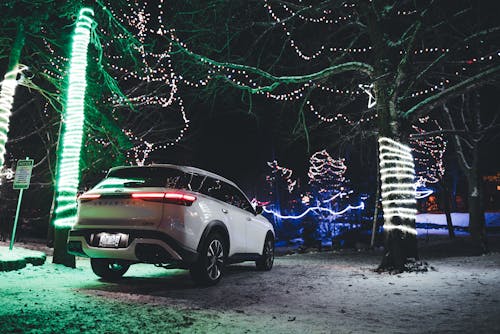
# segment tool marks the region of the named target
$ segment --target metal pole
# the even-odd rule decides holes
[[[20,189],[20,191],[18,201],[15,218],[11,236],[10,244],[9,249],[10,251],[11,249],[12,251],[15,238],[16,231],[19,215],[21,205],[22,197],[24,189]]]

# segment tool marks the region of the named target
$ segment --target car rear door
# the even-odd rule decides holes
[[[226,226],[229,234],[230,242],[230,248],[229,255],[232,255],[236,253],[246,253],[246,219],[242,213],[231,205],[233,197],[231,187],[226,182],[208,177],[203,187],[203,192],[214,199],[218,200],[217,208],[220,209],[224,216],[227,217],[226,222]]]
[[[262,252],[265,235],[267,231],[267,227],[256,218],[254,209],[242,191],[232,185],[228,185],[228,190],[226,191],[229,195],[228,201],[232,206],[233,217],[237,220],[238,227],[245,231],[245,242],[244,253],[251,254],[260,253]]]
[[[257,253],[261,254],[263,247],[265,237],[268,227],[255,215],[255,211],[245,195],[238,189],[233,187],[233,205],[239,208],[237,210],[241,214],[241,218],[245,223],[245,252],[253,254]]]

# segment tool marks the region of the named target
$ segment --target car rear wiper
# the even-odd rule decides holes
[[[125,187],[133,188],[136,187],[143,187],[145,186],[145,182],[143,181],[136,181],[132,182],[126,182],[122,185]]]

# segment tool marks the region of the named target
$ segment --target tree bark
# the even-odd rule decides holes
[[[377,179],[375,200],[374,205],[375,205],[374,210],[374,215],[373,219],[372,232],[370,244],[370,247],[373,248],[375,244],[375,240],[377,228],[378,218],[379,209],[380,189],[380,172],[379,174],[380,165],[377,165]]]
[[[482,189],[479,171],[479,144],[480,140],[471,135],[474,133],[479,133],[482,129],[480,118],[479,97],[475,97],[475,105],[471,108],[470,103],[470,99],[464,95],[462,108],[460,112],[463,113],[456,118],[464,120],[467,119],[465,111],[472,121],[471,124],[463,124],[464,128],[469,128],[472,132],[468,141],[469,153],[466,159],[466,153],[459,136],[455,135],[452,136],[456,149],[459,165],[467,180],[468,192],[469,231],[473,242],[478,250],[481,254],[488,253],[489,249],[487,240],[485,216],[483,202]],[[445,119],[448,123],[448,127],[455,131],[456,127],[450,110],[445,103],[443,107],[446,116]]]
[[[481,254],[485,254],[489,252],[489,249],[487,240],[485,216],[483,201],[482,187],[478,167],[478,160],[477,162],[478,150],[476,146],[472,156],[474,156],[470,171],[466,175],[468,183],[468,200],[469,222],[469,231],[473,242]]]
[[[444,205],[444,210],[446,218],[447,223],[447,227],[450,239],[454,239],[455,237],[454,228],[452,224],[451,212],[450,199],[450,192],[448,188],[445,184],[441,184],[441,190],[443,195]]]
[[[404,271],[406,263],[418,258],[415,219],[416,208],[415,191],[413,185],[415,173],[413,162],[409,148],[402,142],[401,121],[402,110],[399,110],[397,95],[398,90],[403,82],[408,68],[407,64],[410,52],[405,56],[396,60],[387,35],[384,31],[384,19],[379,16],[382,11],[383,4],[379,2],[374,2],[369,5],[367,3],[361,4],[361,10],[366,15],[368,31],[376,61],[373,66],[374,88],[378,121],[379,152],[380,156],[379,162],[381,183],[382,207],[384,214],[384,232],[385,250],[379,270]],[[408,48],[409,50],[414,39],[410,38]],[[395,155],[393,150],[400,152]]]

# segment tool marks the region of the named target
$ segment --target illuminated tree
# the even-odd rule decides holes
[[[414,167],[408,140],[411,117],[427,112],[443,102],[468,90],[474,89],[499,73],[500,67],[494,63],[498,56],[493,43],[499,31],[492,20],[476,20],[488,10],[485,5],[464,1],[457,2],[450,6],[442,6],[426,1],[396,3],[381,0],[372,2],[356,1],[350,3],[330,2],[314,5],[276,1],[264,1],[271,25],[246,25],[245,15],[254,18],[257,14],[243,5],[239,14],[233,15],[239,27],[250,27],[245,34],[255,37],[246,54],[234,36],[222,46],[222,53],[214,46],[210,49],[203,49],[207,42],[197,43],[204,34],[200,28],[193,34],[168,30],[182,64],[199,63],[198,76],[205,71],[205,80],[221,80],[248,93],[282,101],[299,101],[299,123],[307,128],[307,111],[325,123],[343,122],[361,129],[368,123],[375,124],[380,146],[382,191],[386,238],[386,252],[380,268],[402,270],[410,259],[418,257],[416,243],[415,214]],[[466,63],[462,54],[472,51],[478,54],[472,64]],[[373,108],[361,109],[356,101],[365,96]],[[193,16],[204,15],[215,7],[208,6],[189,13]],[[343,103],[334,103],[339,100],[347,101]],[[261,17],[257,22],[267,21]],[[285,41],[276,44],[270,41]]]
[[[288,192],[291,193],[294,191],[295,187],[297,184],[297,180],[292,177],[293,173],[293,171],[292,170],[285,167],[280,166],[276,160],[274,160],[270,162],[267,162],[268,166],[272,169],[272,176],[268,179],[269,181],[274,183],[278,181],[278,179],[283,179],[286,184]]]
[[[345,187],[346,182],[345,173],[347,168],[344,162],[346,159],[333,159],[326,150],[315,152],[310,158],[310,165],[308,175],[310,184],[317,189],[317,193],[322,197],[321,200],[329,199],[334,194],[346,191]]]
[[[89,71],[105,89],[89,88],[93,96],[89,111],[107,111],[105,119],[126,135],[122,142],[131,141],[134,146],[131,151],[120,149],[115,137],[106,136],[106,130],[95,123],[86,128],[99,135],[89,137],[96,144],[118,155],[126,154],[129,162],[143,163],[148,154],[165,148],[180,141],[188,129],[189,121],[185,103],[206,103],[218,95],[230,101],[229,96],[238,95],[251,112],[270,101],[269,113],[276,106],[297,111],[295,134],[309,144],[311,131],[326,127],[336,132],[340,127],[351,133],[364,133],[369,138],[378,137],[380,144],[382,196],[384,200],[386,251],[381,268],[402,270],[409,259],[417,257],[415,219],[414,165],[409,153],[408,136],[412,117],[426,112],[465,91],[475,89],[500,71],[500,67],[494,63],[498,56],[494,43],[500,30],[493,19],[478,20],[488,11],[495,12],[487,4],[467,1],[457,1],[446,6],[426,1],[410,1],[390,2],[386,0],[342,2],[322,2],[317,4],[266,0],[262,3],[251,1],[167,2],[160,0],[154,3],[97,2],[95,10],[101,49],[91,54],[99,60]],[[66,60],[55,55],[51,59],[56,63],[50,69],[55,87],[60,87],[61,64]],[[44,39],[51,48],[57,43]],[[146,114],[136,111],[151,108]],[[90,167],[98,168],[88,159]]]
[[[450,193],[444,179],[445,172],[444,157],[447,147],[447,142],[442,128],[437,120],[432,120],[429,115],[418,119],[417,124],[412,125],[414,132],[410,136],[410,141],[416,165],[417,187],[425,187],[430,184],[433,185],[441,191],[447,223],[448,232],[451,239],[455,237],[451,216]],[[424,196],[430,192],[424,192]]]

